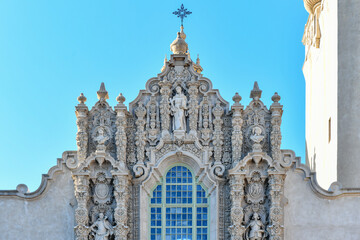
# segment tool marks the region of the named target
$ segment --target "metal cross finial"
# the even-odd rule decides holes
[[[176,15],[176,16],[181,18],[181,26],[183,26],[183,19],[187,17],[187,15],[189,15],[193,13],[189,11],[185,8],[184,7],[183,3],[180,8],[177,9],[177,11],[174,11],[173,14]]]

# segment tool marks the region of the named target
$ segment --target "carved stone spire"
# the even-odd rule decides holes
[[[252,92],[251,90],[250,98],[253,98],[255,100],[259,100],[261,98],[262,90],[260,90],[258,84],[256,80],[254,83],[254,86]]]
[[[204,70],[203,69],[200,64],[199,53],[196,60],[196,63],[193,63],[194,70],[198,73],[200,73]]]
[[[109,99],[108,93],[103,82],[102,81],[99,91],[97,91],[97,95],[99,100],[104,99],[104,100]]]
[[[167,55],[165,55],[164,62],[164,64],[162,68],[161,67],[161,72],[163,72],[165,70],[167,61],[169,61],[167,59]]]

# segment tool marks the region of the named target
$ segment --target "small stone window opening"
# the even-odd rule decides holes
[[[330,144],[331,138],[331,118],[330,116],[328,123],[328,141]]]

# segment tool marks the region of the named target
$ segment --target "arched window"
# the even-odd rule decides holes
[[[208,206],[208,199],[205,191],[201,185],[196,183],[196,181],[189,169],[183,166],[174,166],[167,173],[165,179],[162,179],[162,183],[153,190],[152,197],[150,200],[150,240],[205,240],[209,239],[208,234],[209,211]]]

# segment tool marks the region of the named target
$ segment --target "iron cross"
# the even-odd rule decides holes
[[[174,11],[173,14],[176,15],[176,16],[181,18],[181,26],[183,26],[183,19],[187,17],[187,15],[189,15],[193,13],[189,11],[185,8],[184,7],[183,3],[180,8],[177,9],[177,11]]]

